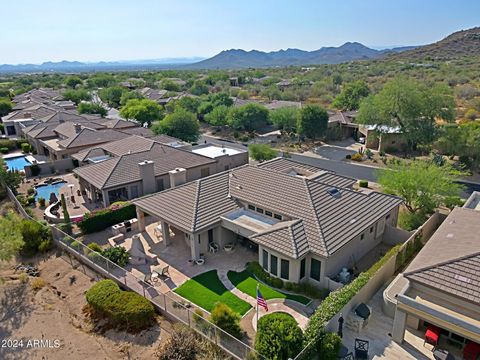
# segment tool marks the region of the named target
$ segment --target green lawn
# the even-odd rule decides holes
[[[259,282],[246,270],[239,273],[233,271],[229,271],[227,275],[232,284],[241,291],[255,298],[256,298],[256,287]],[[273,299],[284,299],[284,298],[296,301],[301,303],[305,305],[309,303],[311,300],[305,296],[289,294],[278,291],[260,282],[260,291],[262,295],[266,300]]]
[[[243,316],[251,307],[251,305],[236,296],[226,289],[218,277],[216,270],[212,270],[196,276],[186,282],[178,288],[173,291],[197,305],[210,312],[218,301],[229,306],[233,310]]]

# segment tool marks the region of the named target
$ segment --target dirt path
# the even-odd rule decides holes
[[[134,335],[123,332],[109,330],[101,334],[95,332],[92,325],[85,316],[82,311],[86,303],[84,293],[95,281],[81,271],[72,269],[71,265],[61,258],[52,257],[39,265],[41,276],[47,284],[37,292],[31,289],[32,278],[26,283],[22,283],[11,269],[0,270],[0,275],[6,282],[0,286],[0,339],[9,339],[14,341],[4,344],[8,347],[0,347],[0,359],[56,359],[60,360],[121,359],[142,359],[153,358],[153,354],[161,342],[165,340],[171,327],[170,323],[163,319],[159,319],[159,324],[146,331]],[[12,348],[16,341],[17,348]]]

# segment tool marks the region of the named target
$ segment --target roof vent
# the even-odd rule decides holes
[[[331,188],[327,190],[327,193],[333,197],[338,199],[339,198],[341,197],[341,192],[336,188]]]

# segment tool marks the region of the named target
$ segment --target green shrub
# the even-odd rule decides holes
[[[211,313],[211,322],[219,327],[236,338],[240,338],[242,335],[242,331],[239,324],[240,319],[240,315],[232,310],[229,306],[223,303],[217,303],[213,309]]]
[[[0,148],[7,148],[8,150],[12,150],[16,148],[17,147],[16,142],[11,140],[5,139],[0,139]]]
[[[273,359],[286,360],[294,357],[301,351],[303,342],[303,334],[296,321],[292,316],[286,313],[278,312],[268,314],[259,319],[255,341],[255,349],[267,359]]]
[[[368,188],[368,181],[366,180],[360,180],[359,183],[359,187],[364,188]]]
[[[43,250],[46,246],[46,244],[42,244],[43,241],[50,241],[52,237],[51,236],[51,232],[49,227],[44,226],[37,222],[32,220],[27,219],[23,219],[20,224],[21,231],[24,242],[21,253],[26,256],[31,256],[35,254],[40,250],[40,244]]]
[[[129,255],[127,251],[124,247],[119,246],[115,246],[107,249],[102,252],[102,255],[106,258],[118,265],[122,267],[126,265],[128,263],[129,259]]]
[[[363,156],[361,154],[357,153],[356,153],[351,156],[351,160],[360,162],[361,161],[363,160]]]
[[[45,208],[46,202],[46,201],[43,197],[39,197],[38,200],[39,205],[41,208]]]
[[[68,245],[71,245],[75,240],[72,238],[68,236],[66,236],[62,239],[62,243],[63,242]]]
[[[444,199],[444,205],[451,210],[454,210],[452,209],[456,206],[462,207],[465,202],[466,201],[462,199],[458,196],[449,196]]]
[[[136,209],[133,204],[125,203],[114,203],[108,208],[86,214],[85,214],[83,219],[77,224],[83,233],[87,234],[100,231],[120,222],[136,217]]]
[[[35,196],[33,195],[29,196],[27,198],[27,203],[30,205],[35,203]]]
[[[144,329],[152,324],[154,317],[154,307],[147,299],[134,292],[126,291],[122,291],[116,283],[111,280],[101,280],[94,285],[87,291],[86,296],[87,303],[94,311],[94,313],[108,318],[113,325],[132,331],[136,331]]]
[[[98,244],[94,242],[90,243],[87,246],[89,249],[95,252],[102,253],[103,250],[101,246]]]
[[[211,358],[202,353],[202,349],[200,349],[199,342],[194,331],[187,327],[181,324],[174,324],[170,338],[162,344],[157,355],[158,360],[170,360],[174,359],[185,360],[197,360],[197,354],[204,355],[201,357],[206,359]]]
[[[72,248],[78,252],[80,252],[83,247],[81,242],[80,242],[76,240],[74,241],[70,244],[71,249]]]
[[[411,213],[407,211],[400,211],[399,216],[398,223],[399,227],[405,230],[410,231],[417,229],[420,226],[426,221],[427,217],[427,216],[421,213]]]
[[[33,195],[35,193],[35,189],[32,187],[31,187],[27,189],[27,194],[29,195]]]
[[[322,339],[321,344],[321,352],[320,350],[322,360],[338,360],[338,355],[340,348],[342,342],[340,337],[335,333],[325,333]]]
[[[28,205],[28,201],[26,197],[20,194],[16,196],[17,201],[18,200],[22,207],[26,207]]]
[[[88,253],[87,257],[93,262],[97,264],[101,264],[104,261],[100,253],[93,251],[89,253]]]
[[[3,148],[0,148],[0,153],[5,154],[7,154],[9,151],[9,149],[5,147],[1,147]]]
[[[25,153],[29,153],[31,151],[31,147],[29,143],[22,143],[21,146],[22,152]]]
[[[38,251],[42,252],[43,253],[48,251],[53,248],[53,243],[51,239],[46,239],[41,241],[38,247]]]

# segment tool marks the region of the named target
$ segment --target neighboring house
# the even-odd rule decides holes
[[[74,173],[78,176],[82,193],[91,201],[100,202],[106,207],[115,201],[133,199],[143,195],[150,194],[185,182],[194,180],[214,174],[217,170],[217,164],[216,160],[187,151],[154,142],[148,150],[132,153],[125,153],[119,156],[111,158],[105,154],[103,159],[98,158],[103,151],[91,150],[86,156],[97,156],[98,161],[93,157],[91,164],[74,169]]]
[[[3,117],[2,118],[2,123],[4,124],[5,130],[7,136],[22,136],[22,127],[29,126],[33,125],[41,119],[53,115],[62,109],[58,108],[48,105],[41,104],[37,104],[32,106],[24,108],[20,110],[14,111]]]
[[[201,155],[217,160],[217,168],[216,172],[220,172],[234,168],[248,163],[249,159],[248,150],[240,150],[216,145],[209,143],[198,145],[192,148],[192,152]]]
[[[265,107],[270,110],[273,110],[286,107],[290,107],[301,108],[302,106],[302,102],[292,101],[277,100],[273,100],[269,103],[265,103]]]
[[[135,200],[140,229],[144,230],[146,213],[159,219],[163,228],[172,227],[176,234],[182,234],[190,249],[192,259],[199,259],[209,248],[213,242],[221,248],[228,244],[242,243],[258,253],[258,261],[267,272],[286,281],[297,282],[307,281],[317,286],[327,287],[329,277],[338,274],[342,268],[353,265],[382,241],[386,227],[396,227],[401,199],[376,192],[366,193],[351,190],[356,180],[334,174],[325,170],[284,159],[278,158],[257,166],[245,165]],[[166,245],[170,241],[167,234]]]
[[[110,129],[98,124],[89,122],[83,123],[69,123],[59,124],[53,131],[57,134],[56,138],[48,140],[42,140],[40,143],[45,155],[50,157],[52,161],[69,158],[73,154],[77,153],[93,146],[129,137],[129,135],[116,130]]]
[[[117,157],[128,154],[149,151],[157,144],[165,145],[185,150],[191,150],[191,145],[176,138],[165,135],[158,135],[151,138],[147,138],[136,135],[131,135],[118,141],[114,141],[89,148],[72,155],[72,158],[78,161],[80,166],[96,163],[115,157]]]
[[[140,90],[139,89],[139,93],[146,98],[154,101],[159,102],[159,100],[164,98],[168,92],[167,90],[161,90],[153,89],[146,87]]]
[[[286,80],[284,79],[277,83],[276,86],[282,91],[283,91],[290,87],[292,84],[291,80]]]
[[[372,125],[358,125],[358,136],[364,138],[364,142],[366,147],[379,151],[394,152],[398,151],[402,151],[406,145],[406,141],[399,127],[392,127]]]
[[[342,139],[353,138],[358,141],[358,129],[359,125],[355,123],[355,119],[358,113],[357,111],[334,111],[328,110],[329,117],[328,122],[328,133],[330,134],[329,138],[341,140]]]
[[[461,347],[471,341],[480,344],[480,210],[479,204],[480,193],[474,193],[463,208],[455,208],[448,216],[402,274],[398,276],[384,293],[391,293],[392,302],[396,304],[395,308],[392,338],[400,344],[404,339],[406,326],[425,331],[430,324],[441,329],[442,337],[450,342],[457,343]]]

